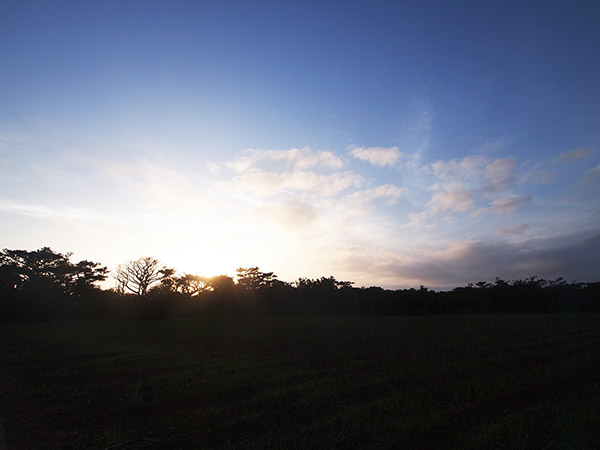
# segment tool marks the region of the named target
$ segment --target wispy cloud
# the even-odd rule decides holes
[[[513,195],[515,196],[503,197],[499,198],[493,201],[491,205],[491,211],[497,214],[511,214],[515,212],[518,208],[524,205],[531,203],[532,199],[531,195],[527,195],[523,196]]]
[[[527,240],[518,244],[510,244],[501,240],[456,241],[432,248],[409,249],[395,252],[384,252],[378,257],[373,257],[373,252],[363,248],[339,249],[341,257],[335,261],[359,284],[368,284],[370,280],[379,279],[383,285],[408,287],[420,284],[437,288],[450,288],[481,280],[493,281],[496,276],[509,280],[523,278],[533,275],[551,279],[563,276],[570,280],[589,281],[597,278],[594,262],[600,249],[600,233],[596,232],[567,234],[550,239]]]
[[[293,194],[304,194],[308,196],[331,196],[336,195],[352,187],[360,187],[363,183],[363,178],[353,172],[337,172],[326,174],[321,174],[310,171],[298,171],[278,173],[259,169],[249,169],[242,172],[232,180],[228,180],[224,183],[236,191],[243,192],[263,197],[269,197]]]
[[[317,167],[329,169],[340,169],[345,166],[342,159],[330,151],[315,151],[307,147],[299,149],[295,148],[287,150],[259,150],[251,149],[246,151],[241,155],[225,163],[226,166],[238,172],[244,172],[251,168],[261,166],[271,163],[279,164],[278,169],[291,172],[299,170],[304,170],[313,167]]]
[[[600,177],[600,164],[595,167],[586,171],[584,177],[584,179],[588,180],[599,179]]]
[[[508,158],[497,159],[485,167],[484,172],[484,181],[483,190],[485,194],[492,195],[506,190],[515,182],[514,171],[518,161],[512,157],[506,157]]]
[[[515,180],[514,173],[517,162],[516,158],[510,157],[502,158],[491,161],[486,157],[479,155],[472,155],[459,160],[437,161],[425,167],[425,169],[430,171],[435,177],[446,182],[463,183],[468,184],[473,190],[477,189],[486,195],[492,195],[505,190],[509,188]]]
[[[445,161],[443,160],[439,160],[430,164],[425,166],[425,169],[429,169],[435,177],[441,180],[461,181],[475,177],[481,176],[484,168],[489,159],[483,156],[477,155],[471,155],[459,160],[454,159]]]
[[[404,195],[406,189],[399,188],[392,184],[387,184],[385,185],[381,185],[358,191],[348,195],[347,198],[352,202],[362,204],[369,203],[378,199],[386,199],[388,205],[393,205],[398,199]]]
[[[370,147],[366,148],[362,147],[357,147],[350,151],[351,156],[362,161],[365,161],[376,167],[383,167],[387,166],[391,167],[397,164],[400,160],[402,156],[402,152],[396,147]]]
[[[489,211],[500,214],[514,211],[520,206],[531,201],[531,195],[502,195],[511,192],[516,183],[515,173],[518,162],[513,156],[493,160],[481,155],[471,155],[461,159],[440,160],[424,166],[422,170],[434,177],[428,189],[431,195],[421,211],[414,211],[410,214],[408,225],[413,226],[422,226],[429,220],[443,213],[443,218],[448,219],[458,215],[470,214],[475,217]]]
[[[311,225],[318,219],[318,215],[314,208],[309,203],[297,198],[292,197],[288,197],[277,203],[258,207],[254,210],[254,214],[258,217],[273,221],[284,227],[293,229],[298,228],[304,228]]]
[[[518,235],[523,234],[526,230],[530,228],[530,224],[526,223],[522,224],[494,229],[493,231],[497,234],[509,236]]]
[[[0,211],[3,212],[38,218],[55,219],[67,221],[117,224],[123,222],[117,217],[105,214],[91,208],[74,207],[64,206],[51,206],[32,203],[22,203],[5,200],[0,199]]]
[[[522,206],[532,203],[532,195],[512,195],[514,196],[501,197],[491,202],[491,206],[477,210],[472,213],[476,216],[487,213],[498,214],[513,214]]]
[[[96,154],[63,153],[55,164],[29,169],[27,179],[44,178],[30,197],[23,188],[15,200],[6,194],[0,204],[0,213],[14,221],[16,217],[35,218],[59,228],[94,234],[82,246],[94,247],[93,240],[112,243],[114,259],[102,262],[110,264],[148,252],[183,270],[212,274],[216,271],[231,272],[238,265],[251,264],[277,271],[282,279],[330,274],[365,285],[453,287],[460,283],[497,276],[514,277],[536,274],[547,277],[574,274],[564,261],[580,266],[573,248],[578,249],[589,264],[594,257],[574,235],[568,241],[552,240],[546,236],[579,224],[575,218],[553,227],[547,218],[561,214],[554,197],[536,190],[531,180],[521,181],[527,165],[512,157],[469,156],[421,165],[396,149],[362,154],[364,161],[376,167],[395,170],[375,170],[365,164],[348,164],[353,154],[339,155],[327,150],[315,151],[307,147],[284,150],[247,150],[227,160],[180,162],[166,155],[107,157]],[[587,181],[598,180],[600,168],[588,164]],[[585,174],[579,164],[569,164],[573,181]],[[589,221],[598,218],[588,211],[598,207],[596,200],[583,204]],[[534,162],[552,167],[552,161]],[[48,185],[53,189],[51,195],[44,195]],[[61,202],[51,202],[54,195]],[[583,268],[582,277],[590,270]]]
[[[534,162],[529,161],[530,167],[519,179],[519,184],[532,183],[539,185],[556,183],[558,181],[565,178],[566,173],[568,178],[573,174],[572,170],[577,170],[572,166],[576,166],[578,162],[588,159],[594,153],[586,148],[575,149],[561,154],[550,160]]]
[[[579,149],[575,149],[565,153],[560,154],[555,160],[555,162],[569,162],[582,160],[586,158],[591,154],[590,150],[583,148]]]
[[[549,184],[553,183],[557,181],[558,177],[557,171],[546,163],[537,163],[531,167],[519,178],[518,183],[523,184],[531,183],[539,185]]]
[[[434,193],[431,199],[426,206],[431,212],[431,214],[435,214],[439,212],[444,212],[448,211],[457,212],[465,212],[473,208],[475,203],[475,197],[472,191],[462,189],[458,186],[446,185],[441,186],[435,184],[432,188]]]

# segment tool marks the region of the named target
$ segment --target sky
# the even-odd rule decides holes
[[[492,2],[402,1],[253,2],[221,1],[0,1],[0,248],[35,250],[44,246],[110,267],[144,256],[152,256],[183,273],[234,276],[237,267],[258,266],[286,281],[332,275],[360,286],[449,288],[483,280],[564,277],[570,281],[600,281],[600,6],[594,1],[512,1]]]

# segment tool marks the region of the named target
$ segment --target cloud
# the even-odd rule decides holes
[[[493,194],[507,190],[514,181],[514,172],[517,162],[516,158],[510,157],[498,159],[485,167],[484,172],[484,182],[483,191],[487,194]]]
[[[251,169],[246,171],[232,181],[228,180],[222,184],[226,189],[228,185],[233,193],[241,192],[265,197],[279,194],[283,180],[282,176],[278,174],[256,169]]]
[[[592,153],[590,150],[582,148],[563,153],[551,160],[539,162],[531,166],[527,172],[519,178],[519,183],[522,184],[530,182],[536,184],[547,184],[554,183],[569,176],[575,168],[569,172],[566,165],[587,159]],[[582,176],[585,180],[586,175]]]
[[[427,207],[434,213],[446,211],[460,212],[464,212],[472,209],[475,203],[475,197],[472,191],[453,188],[451,188],[446,191],[434,193],[432,199],[427,203]]]
[[[306,227],[317,220],[318,215],[312,206],[308,203],[297,198],[290,197],[276,204],[258,207],[254,212],[256,216],[265,218],[275,222],[284,227],[289,228]]]
[[[422,226],[426,220],[442,213],[448,218],[455,214],[463,214],[473,210],[473,215],[479,215],[487,211],[502,213],[513,211],[521,204],[525,203],[525,198],[519,198],[520,204],[516,198],[497,197],[501,194],[510,190],[515,181],[515,169],[518,161],[512,157],[501,158],[491,161],[486,156],[472,155],[459,160],[455,159],[445,161],[440,160],[424,166],[422,171],[434,176],[435,180],[427,189],[432,192],[431,197],[420,212],[410,212],[408,226]]]
[[[364,181],[361,176],[351,171],[341,171],[344,165],[343,160],[330,151],[314,151],[306,147],[301,149],[279,150],[249,150],[232,160],[225,163],[225,167],[232,169],[236,174],[233,178],[227,179],[220,184],[224,186],[229,186],[230,190],[261,197],[275,197],[283,195],[295,195],[302,194],[309,197],[334,196],[352,187],[357,188],[363,185]]]
[[[532,195],[512,195],[514,196],[501,197],[491,202],[491,206],[486,208],[482,208],[474,212],[474,217],[485,213],[501,214],[499,215],[508,214],[513,214],[520,207],[532,202]]]
[[[251,149],[246,151],[241,155],[230,161],[225,164],[225,166],[237,172],[243,172],[256,167],[263,167],[269,164],[281,164],[276,170],[291,171],[304,170],[312,167],[316,167],[328,169],[339,169],[343,168],[344,164],[343,160],[330,151],[314,151],[307,147],[299,149],[295,148],[287,150],[259,150]]]
[[[230,185],[233,191],[239,191],[262,197],[270,197],[282,195],[303,193],[309,196],[316,196],[323,197],[336,195],[352,187],[360,187],[363,183],[363,178],[352,172],[337,172],[325,175],[307,171],[302,171],[283,173],[276,173],[258,169],[251,169],[230,181],[224,183]]]
[[[579,177],[576,181],[579,186],[585,186],[585,194],[592,196],[596,195],[600,186],[600,163],[598,165],[587,170]]]
[[[499,214],[511,214],[515,212],[518,208],[524,205],[531,203],[532,199],[531,195],[520,196],[514,195],[515,196],[504,197],[497,199],[492,202],[492,212]]]
[[[569,280],[592,281],[597,279],[597,268],[600,263],[600,231],[588,233],[578,233],[562,235],[551,239],[528,240],[517,244],[510,244],[501,240],[455,241],[441,247],[413,250],[376,252],[368,248],[340,249],[340,258],[335,260],[340,270],[340,275],[355,282],[359,285],[379,285],[392,288],[403,287],[414,287],[421,284],[438,289],[446,289],[482,280],[493,281],[496,276],[507,280],[522,279],[532,275],[536,275],[547,279],[553,279],[562,276]]]
[[[389,166],[391,167],[398,163],[402,155],[402,154],[397,147],[390,147],[386,148],[382,147],[370,147],[366,148],[358,147],[353,149],[350,153],[353,157],[362,161],[365,161],[376,167],[382,167]]]
[[[526,223],[522,224],[506,227],[494,229],[493,231],[497,234],[510,236],[523,234],[526,230],[530,228],[530,224]]]
[[[560,154],[555,160],[555,162],[569,162],[578,161],[587,158],[591,152],[587,149],[582,148],[580,149],[575,149],[565,153]]]
[[[353,172],[336,172],[332,174],[324,175],[308,172],[301,171],[283,175],[282,188],[288,190],[308,191],[315,195],[324,196],[332,196],[340,193],[351,187],[358,188],[363,184],[363,179],[357,174]]]
[[[475,155],[468,156],[459,161],[454,159],[446,161],[440,160],[430,164],[427,168],[432,171],[435,177],[441,180],[448,180],[457,182],[469,179],[475,177],[481,176],[484,166],[489,161],[486,157]]]
[[[536,184],[549,184],[553,183],[557,181],[558,177],[556,170],[547,168],[547,164],[536,164],[527,171],[518,181],[518,183],[523,184],[530,182]]]
[[[404,195],[405,189],[396,186],[392,184],[387,184],[369,188],[364,190],[358,191],[348,195],[347,199],[356,204],[363,204],[372,202],[378,199],[385,198],[387,199],[387,204],[390,205],[394,204],[398,199]]]
[[[20,203],[4,200],[0,200],[0,211],[12,214],[16,214],[36,218],[44,218],[69,221],[112,224],[116,224],[121,221],[115,217],[109,216],[89,208],[61,206],[50,206],[31,203]]]
[[[585,172],[584,178],[592,179],[599,178],[600,178],[600,164],[595,167]]]
[[[487,157],[476,155],[472,155],[459,160],[454,159],[446,161],[440,160],[425,166],[425,170],[431,172],[437,178],[443,181],[457,183],[462,183],[469,186],[473,191],[477,190],[486,195],[491,195],[508,189],[514,181],[514,171],[518,161],[512,157],[497,159],[491,162]]]

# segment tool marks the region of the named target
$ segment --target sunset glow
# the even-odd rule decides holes
[[[36,249],[45,246],[115,268],[121,262],[150,255],[183,273],[235,276],[235,268],[255,266],[274,272],[283,280],[330,275],[365,286],[446,288],[499,276],[509,279],[532,275],[592,281],[599,279],[600,229],[600,50],[598,10],[584,4],[541,4],[535,7],[516,2],[494,6],[485,2],[451,9],[446,2],[406,3],[340,3],[226,7],[219,2],[182,3],[176,6],[158,2],[109,2],[64,4],[11,2],[0,7],[0,231],[2,248]]]

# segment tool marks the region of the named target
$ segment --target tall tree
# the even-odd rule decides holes
[[[54,251],[48,247],[33,251],[3,249],[0,253],[0,284],[3,289],[38,291],[51,291],[60,292],[72,295],[78,295],[83,293],[87,290],[96,288],[95,283],[105,280],[109,270],[98,263],[84,260],[74,264],[70,261],[71,253],[62,254]]]
[[[236,270],[237,276],[237,284],[244,289],[253,290],[265,287],[271,287],[277,276],[272,272],[261,272],[258,267],[252,267],[248,268],[239,268]]]
[[[207,289],[212,290],[215,294],[222,295],[230,295],[233,291],[235,286],[232,278],[226,275],[218,275],[206,279],[207,285]]]
[[[117,283],[117,291],[121,293],[132,293],[141,296],[145,296],[151,287],[172,274],[171,269],[166,269],[158,260],[151,257],[144,257],[130,261],[117,267],[114,277]]]
[[[181,276],[175,278],[175,282],[177,291],[183,294],[192,296],[197,295],[203,292],[206,292],[214,288],[210,286],[210,278],[202,276],[189,274],[186,273]]]

